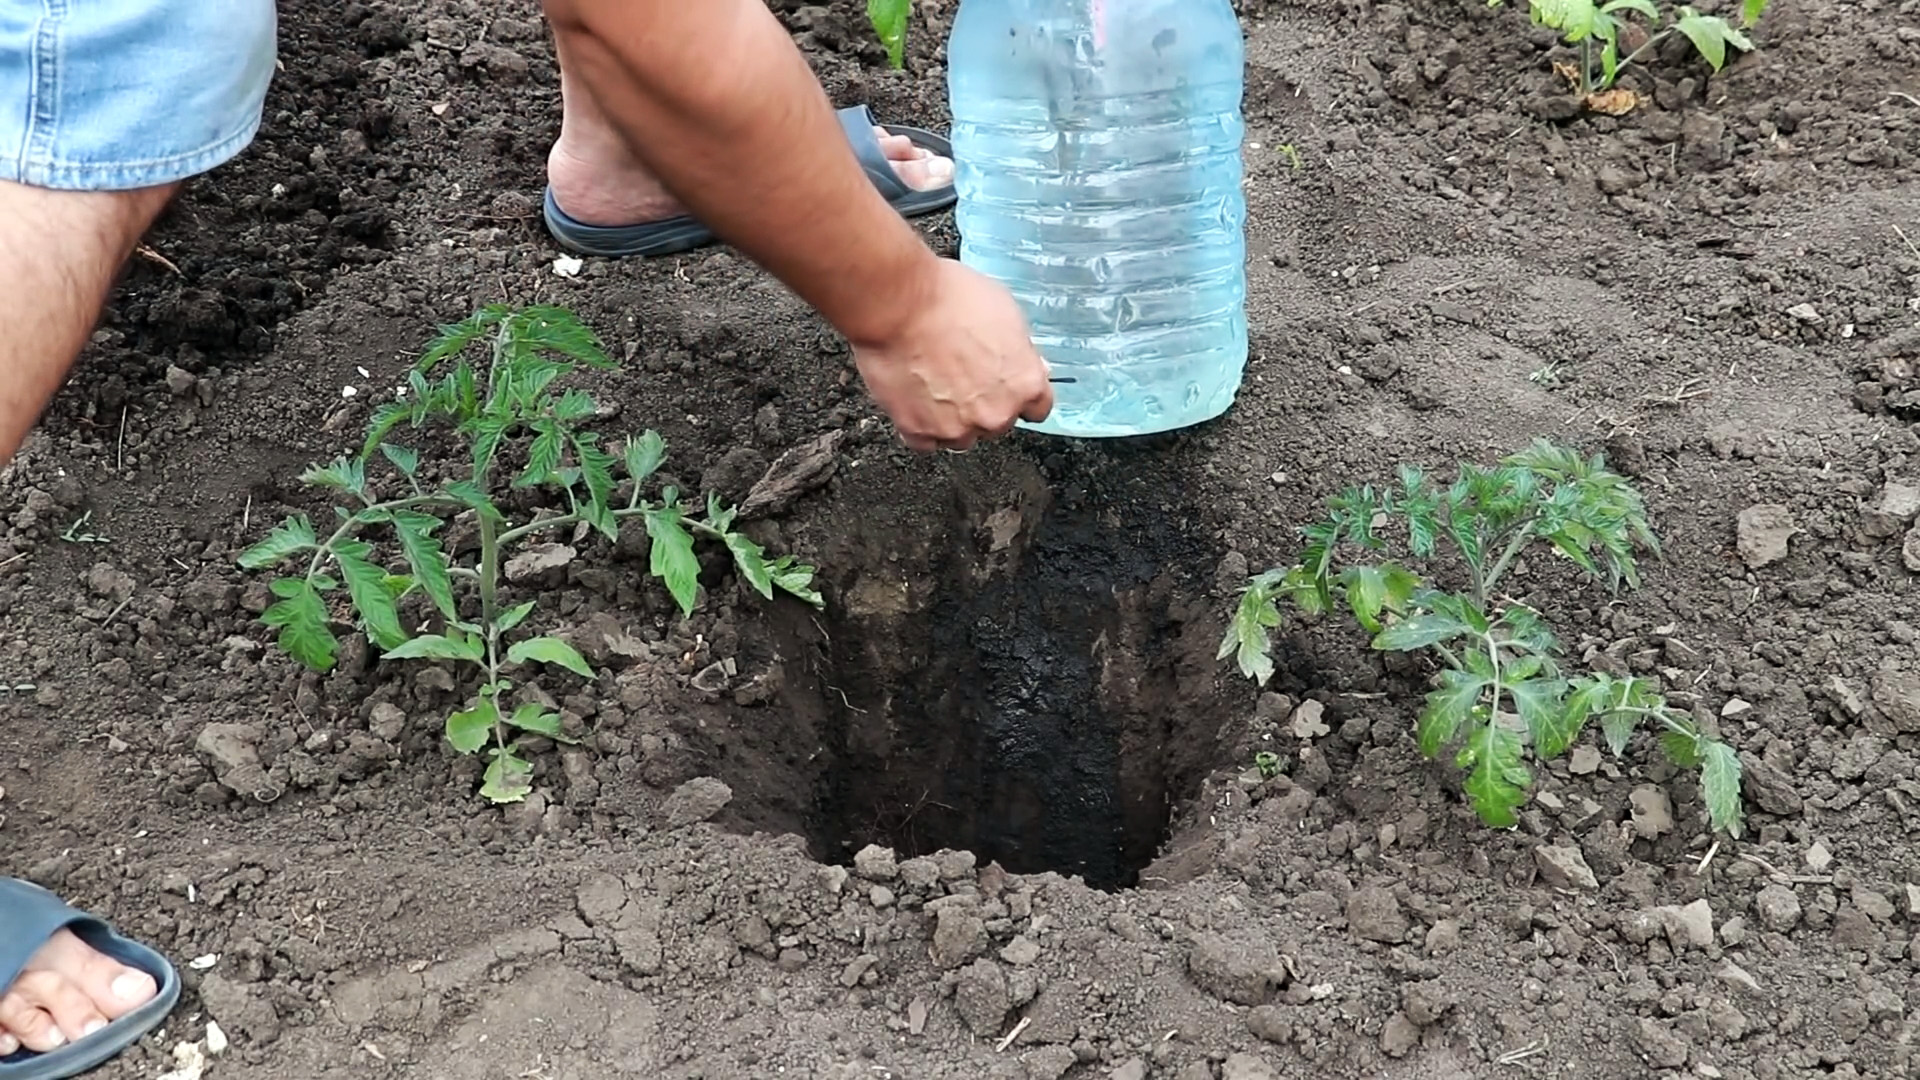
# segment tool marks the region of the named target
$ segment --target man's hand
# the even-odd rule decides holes
[[[1032,345],[1028,325],[1017,303],[1001,286],[957,262],[941,259],[931,261],[921,303],[886,340],[854,344],[855,359],[869,391],[894,422],[904,443],[918,451],[970,449],[978,440],[996,438],[1010,431],[1019,418],[1039,423],[1052,412],[1053,394],[1045,363]]]

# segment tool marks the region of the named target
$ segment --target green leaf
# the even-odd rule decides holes
[[[616,458],[596,446],[597,436],[587,433],[575,435],[573,442],[575,456],[580,465],[582,477],[589,494],[592,512],[587,518],[610,540],[618,540],[618,523],[609,511],[615,483],[612,471]]]
[[[1417,721],[1418,744],[1424,756],[1432,758],[1454,739],[1459,729],[1472,715],[1482,696],[1491,683],[1490,679],[1447,667],[1440,672],[1441,686],[1425,695],[1426,704]]]
[[[1472,628],[1452,615],[1436,611],[1416,614],[1396,622],[1374,637],[1371,647],[1385,651],[1409,651],[1445,642],[1472,632]]]
[[[1459,767],[1469,771],[1463,786],[1482,822],[1495,827],[1511,827],[1517,823],[1517,810],[1524,802],[1532,777],[1521,763],[1522,745],[1517,735],[1494,721],[1477,724],[1456,760]]]
[[[1220,644],[1216,660],[1233,656],[1242,675],[1264,686],[1274,674],[1269,630],[1281,625],[1281,616],[1275,601],[1276,588],[1281,582],[1280,575],[1270,572],[1253,579],[1243,591],[1240,602]]]
[[[565,445],[565,436],[562,428],[551,419],[540,419],[531,424],[537,435],[528,449],[528,466],[513,482],[515,488],[531,487],[545,482],[552,473],[559,467]]]
[[[1689,39],[1714,71],[1720,71],[1725,63],[1725,56],[1730,34],[1737,34],[1724,20],[1716,16],[1703,15],[1689,7],[1681,7],[1674,27]]]
[[[360,541],[336,543],[330,553],[340,570],[350,596],[370,639],[383,650],[396,647],[407,639],[399,620],[396,604],[386,585],[387,574],[368,560],[371,547]]]
[[[772,599],[774,588],[773,576],[764,557],[763,549],[749,537],[735,532],[726,532],[724,542],[734,557],[736,568],[743,580],[766,599]]]
[[[1558,756],[1570,746],[1579,733],[1579,727],[1569,725],[1567,712],[1562,704],[1567,684],[1555,679],[1534,678],[1504,684],[1502,689],[1513,701],[1516,712],[1526,724],[1535,756],[1544,759]]]
[[[519,706],[506,720],[509,725],[521,730],[545,736],[562,743],[572,744],[577,741],[562,734],[560,715],[536,703],[526,703]]]
[[[622,454],[626,469],[631,479],[638,483],[644,481],[656,471],[664,461],[666,450],[665,440],[656,432],[649,430],[637,437],[629,436],[624,445]]]
[[[299,579],[281,579],[273,582],[269,588],[280,599],[265,610],[261,616],[263,624],[279,629],[278,644],[289,656],[312,670],[323,673],[330,671],[336,662],[338,643],[330,629],[327,609],[312,581]]]
[[[469,709],[453,713],[447,719],[445,730],[448,740],[460,753],[467,754],[476,752],[488,742],[499,719],[496,702],[490,697],[482,697]]]
[[[784,555],[768,566],[775,587],[792,595],[817,608],[824,607],[824,598],[812,584],[817,572],[815,567],[798,561],[793,555]]]
[[[1742,9],[1742,21],[1744,26],[1751,27],[1756,24],[1769,6],[1769,0],[1743,0]]]
[[[313,525],[306,515],[296,515],[286,519],[262,540],[244,551],[238,558],[238,565],[247,570],[263,570],[278,564],[294,553],[316,548],[319,542]]]
[[[1379,617],[1384,610],[1403,615],[1420,581],[1411,572],[1396,564],[1387,564],[1380,566],[1352,566],[1341,572],[1340,578],[1345,585],[1349,606],[1356,618],[1367,631],[1378,633],[1381,629]]]
[[[470,480],[451,482],[442,489],[445,495],[476,511],[479,516],[487,518],[497,523],[505,523],[505,517],[488,496],[476,483]]]
[[[1603,715],[1601,720],[1603,735],[1612,753],[1617,757],[1621,756],[1624,752],[1638,726],[1640,717],[1636,714],[1613,711]]]
[[[911,8],[911,0],[868,0],[867,7],[868,18],[877,36],[886,49],[891,67],[898,70],[904,67],[904,47]]]
[[[1670,760],[1679,768],[1694,768],[1699,766],[1701,762],[1699,747],[1700,740],[1692,734],[1670,731],[1661,734],[1660,743]]]
[[[366,484],[364,463],[357,459],[342,457],[325,466],[313,466],[301,473],[299,478],[303,483],[341,491],[362,497],[366,495]]]
[[[1742,835],[1741,765],[1737,754],[1730,745],[1715,739],[1700,741],[1702,788],[1712,825],[1737,839]]]
[[[507,661],[513,663],[540,662],[561,666],[589,680],[595,678],[593,670],[573,647],[560,639],[542,636],[523,640],[514,643],[508,650]]]
[[[536,601],[527,601],[503,613],[497,621],[497,631],[501,634],[508,633],[517,627],[532,611],[536,605]]]
[[[646,527],[651,539],[650,569],[666,586],[685,616],[691,616],[697,596],[699,564],[693,550],[693,540],[682,524],[682,515],[678,509],[664,508],[647,511],[645,515]]]
[[[391,444],[381,443],[378,448],[383,455],[405,476],[412,477],[417,473],[420,461],[418,452],[411,449]]]
[[[495,748],[492,759],[484,774],[480,794],[496,804],[522,802],[531,792],[532,765],[512,752]]]
[[[1659,10],[1652,0],[1610,0],[1599,9],[1602,13],[1613,14],[1623,11],[1632,11],[1657,24],[1660,18]]]
[[[423,420],[426,401],[417,398],[411,402],[404,400],[382,403],[372,411],[366,435],[359,455],[362,460],[366,459],[390,432],[402,422],[410,419],[414,420],[416,427]],[[419,379],[417,372],[412,378]]]
[[[443,524],[438,518],[420,512],[403,510],[393,513],[392,520],[404,553],[415,578],[439,611],[450,618],[457,614],[446,556],[432,533]]]
[[[464,636],[422,635],[408,640],[391,649],[383,650],[383,660],[394,660],[418,658],[479,663],[484,662],[484,651],[480,641]]]
[[[508,315],[511,310],[503,305],[496,304],[487,306],[458,323],[442,326],[437,336],[416,365],[417,370],[429,371],[440,362],[463,351]]]
[[[1536,25],[1543,25],[1562,32],[1567,43],[1576,43],[1592,34],[1599,12],[1593,0],[1532,0],[1531,7],[1532,18]]]

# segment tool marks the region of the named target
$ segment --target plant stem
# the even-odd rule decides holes
[[[499,667],[499,639],[497,595],[501,541],[495,530],[497,526],[491,515],[479,514],[480,564],[478,572],[478,588],[481,599],[481,626],[485,639],[488,680],[496,716],[494,727],[495,742],[504,750],[504,726],[500,720],[498,677]]]
[[[1533,526],[1539,518],[1535,517],[1527,520],[1519,527],[1493,566],[1477,584],[1479,591],[1478,598],[1483,612],[1494,587],[1520,551],[1533,537]]]
[[[348,518],[317,548],[309,564],[306,575],[309,579],[315,574],[326,557],[330,554],[334,544],[371,522],[364,519],[361,515],[371,512],[391,512],[428,506],[465,507],[463,503],[449,497],[433,495],[423,495],[371,504]]]

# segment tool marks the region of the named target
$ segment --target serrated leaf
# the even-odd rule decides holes
[[[817,608],[824,607],[824,598],[812,584],[817,572],[815,567],[798,561],[794,556],[786,555],[771,563],[768,568],[776,587]]]
[[[559,467],[565,446],[564,430],[550,418],[533,421],[532,427],[537,434],[528,449],[528,466],[513,482],[515,488],[531,487],[545,482],[552,473]]]
[[[587,515],[589,521],[610,540],[618,540],[618,523],[609,510],[615,484],[612,470],[617,458],[595,446],[595,436],[588,434],[575,435],[573,442],[575,456],[580,465],[581,475],[589,494],[591,513]]]
[[[650,571],[664,583],[685,616],[691,616],[697,598],[699,563],[694,553],[692,538],[683,526],[680,512],[676,509],[648,510],[645,515],[646,528],[651,539]]]
[[[1381,628],[1379,618],[1384,611],[1403,613],[1420,581],[1410,572],[1394,563],[1378,566],[1364,565],[1348,567],[1340,576],[1345,586],[1350,609],[1366,631],[1378,633]]]
[[[476,511],[478,515],[488,518],[497,523],[504,523],[505,518],[484,490],[471,480],[464,480],[448,483],[442,490],[445,495]]]
[[[498,633],[505,634],[516,628],[532,611],[536,605],[536,601],[527,601],[510,609],[502,614],[497,621],[496,629]]]
[[[1699,741],[1692,735],[1680,732],[1669,731],[1661,733],[1660,742],[1663,750],[1674,764],[1681,768],[1695,768],[1700,764]]]
[[[562,733],[560,715],[536,703],[526,703],[519,706],[506,720],[509,725],[521,730],[545,736],[561,743],[572,744],[577,742]]]
[[[1517,823],[1517,808],[1525,802],[1527,788],[1532,782],[1531,774],[1521,763],[1522,748],[1518,735],[1496,723],[1488,722],[1475,725],[1457,759],[1458,766],[1468,771],[1463,787],[1481,820],[1493,827],[1511,827]]]
[[[299,475],[300,482],[341,491],[363,497],[366,492],[364,464],[357,459],[343,457],[323,466],[312,466]]]
[[[420,461],[418,452],[408,448],[390,444],[380,443],[378,448],[385,458],[405,476],[412,477],[417,473]]]
[[[1741,766],[1737,753],[1726,743],[1715,739],[1701,741],[1700,746],[1702,788],[1712,825],[1736,839],[1742,835]]]
[[[1446,642],[1472,632],[1468,625],[1452,615],[1436,611],[1419,613],[1397,621],[1375,636],[1372,642],[1373,648],[1385,651],[1409,651]]]
[[[311,581],[298,579],[281,579],[272,583],[271,590],[280,599],[265,610],[261,616],[263,624],[279,629],[278,644],[293,659],[314,671],[325,673],[334,667],[339,643],[329,628],[327,608]]]
[[[383,660],[394,660],[418,658],[479,663],[484,662],[484,650],[478,641],[463,636],[457,637],[442,635],[422,635],[413,638],[391,649],[383,650]]]
[[[350,596],[370,639],[384,650],[396,647],[406,640],[406,635],[400,623],[395,602],[386,585],[387,574],[368,560],[369,547],[361,542],[335,544],[331,554],[342,575]]]
[[[1614,711],[1603,714],[1601,720],[1603,735],[1612,753],[1617,757],[1623,754],[1639,724],[1639,718],[1637,714]]]
[[[898,71],[904,67],[904,48],[911,7],[911,0],[868,0],[867,12],[870,23],[880,41],[886,49],[890,66]]]
[[[1579,728],[1570,724],[1563,702],[1567,684],[1558,680],[1541,678],[1504,683],[1502,688],[1514,703],[1515,711],[1526,724],[1535,756],[1543,759],[1555,757],[1564,752],[1579,734]]]
[[[263,570],[278,564],[294,553],[316,548],[319,543],[315,529],[309,518],[304,515],[296,515],[286,519],[259,542],[245,550],[238,558],[238,566],[248,570]]]
[[[449,742],[461,753],[474,753],[481,749],[491,738],[499,716],[496,704],[491,697],[481,697],[472,708],[453,713],[447,719],[445,732]]]
[[[533,768],[531,764],[510,751],[496,749],[489,765],[484,774],[480,795],[497,804],[522,802],[532,791],[531,779]]]
[[[1467,721],[1492,680],[1456,669],[1446,668],[1440,672],[1441,686],[1426,695],[1424,708],[1418,717],[1417,726],[1418,744],[1423,754],[1431,759],[1454,739],[1461,726]]]
[[[666,452],[666,442],[657,432],[649,430],[636,437],[630,435],[623,448],[623,459],[629,476],[636,484],[650,477],[663,463]]]
[[[589,680],[595,678],[593,670],[572,646],[557,638],[543,636],[516,641],[508,650],[507,662],[514,663],[539,662],[561,666]]]
[[[440,519],[427,514],[404,510],[393,513],[393,524],[404,554],[415,578],[439,611],[450,618],[457,614],[446,556],[433,533],[442,523]]]
[[[763,549],[749,537],[735,532],[726,532],[724,541],[734,558],[736,568],[743,580],[766,599],[772,599],[774,592],[773,576],[766,562]]]
[[[1281,579],[1270,573],[1253,579],[1243,591],[1240,602],[1220,644],[1216,660],[1233,656],[1240,674],[1264,686],[1274,674],[1275,668],[1270,653],[1271,646],[1269,629],[1280,625],[1281,617],[1275,602],[1275,589]]]

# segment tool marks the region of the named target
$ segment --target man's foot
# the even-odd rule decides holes
[[[548,174],[549,191],[567,216],[582,224],[605,226],[639,225],[668,219],[684,213],[684,208],[662,187],[650,172],[621,147],[574,136],[564,126],[562,135],[549,153]],[[952,161],[916,145],[909,139],[876,129],[880,144],[902,182],[917,191],[937,190],[951,184],[955,173]]]
[[[93,1034],[112,1021],[153,999],[159,991],[152,977],[102,956],[69,931],[62,930],[38,950],[15,981],[0,994],[0,1058],[23,1048],[44,1054]]]

